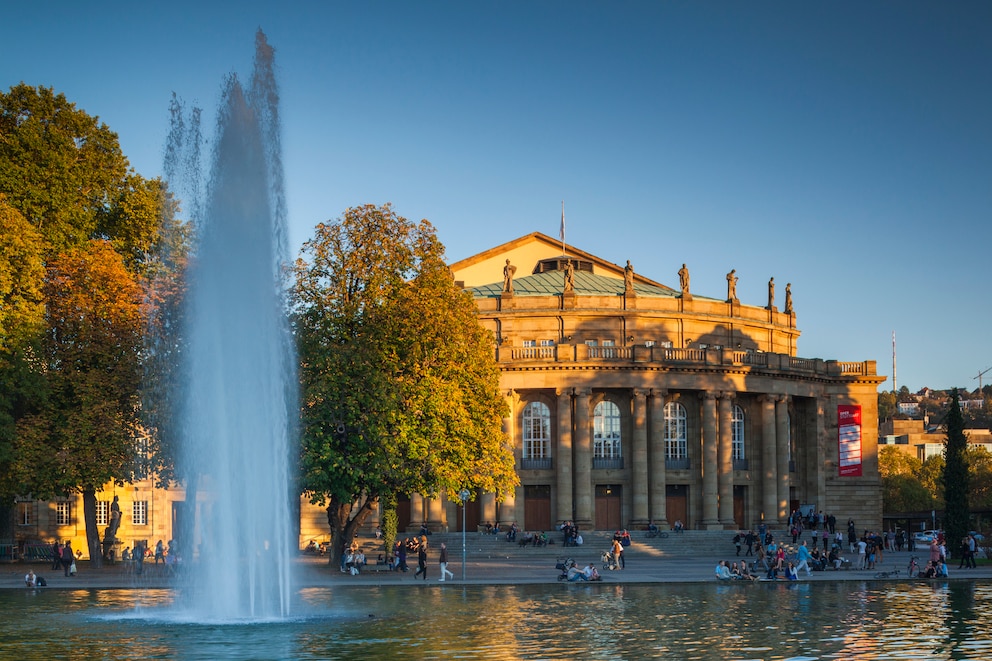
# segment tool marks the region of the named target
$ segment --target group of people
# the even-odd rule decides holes
[[[417,556],[417,569],[414,575],[414,579],[421,576],[426,582],[427,578],[427,567],[429,542],[426,535],[412,538],[406,538],[402,542],[398,540],[394,543],[391,570],[408,572],[407,555],[414,552]],[[448,551],[445,543],[441,543],[438,558],[441,574],[439,581],[444,582],[447,577],[454,580],[454,574],[448,568]]]
[[[578,527],[572,520],[564,520],[558,527],[560,532],[562,533],[563,546],[581,546],[583,542],[582,536],[579,533]]]
[[[64,544],[60,544],[57,539],[52,546],[52,570],[62,569],[66,577],[73,576],[77,573],[76,564],[76,556],[71,546],[71,540],[66,540]]]
[[[715,571],[718,580],[749,580],[751,581],[759,579],[756,575],[752,574],[747,562],[742,562],[738,565],[736,561],[729,565],[726,560],[721,560],[717,565]]]
[[[566,578],[568,582],[583,581],[599,581],[603,579],[592,562],[582,569],[578,568],[576,563],[573,559],[570,563],[566,571]]]

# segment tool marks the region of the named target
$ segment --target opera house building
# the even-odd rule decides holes
[[[768,300],[756,305],[743,304],[736,296],[736,272],[727,273],[727,292],[694,292],[687,267],[670,275],[679,285],[672,289],[626,266],[612,263],[536,232],[450,265],[455,278],[476,300],[480,322],[491,332],[510,414],[503,425],[512,442],[520,483],[513,498],[497,504],[491,494],[481,494],[468,506],[468,529],[486,521],[516,522],[523,530],[549,530],[563,520],[572,520],[582,529],[609,530],[681,523],[688,529],[734,529],[783,524],[789,512],[801,505],[870,527],[881,525],[882,507],[877,458],[877,386],[886,379],[876,374],[875,361],[824,360],[797,356],[798,327],[789,285],[776,300],[775,283],[770,281]],[[461,522],[453,505],[414,496],[400,522],[456,530]]]

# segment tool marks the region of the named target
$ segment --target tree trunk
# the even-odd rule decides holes
[[[3,498],[0,502],[0,542],[5,543],[16,543],[14,532],[15,528],[15,513],[17,509],[13,495]]]
[[[101,568],[103,559],[102,550],[96,519],[96,496],[94,488],[86,488],[82,491],[83,501],[83,512],[85,524],[87,544],[91,567]]]
[[[367,499],[354,516],[352,514],[354,508],[352,503],[341,503],[332,499],[327,508],[328,520],[331,530],[332,542],[331,546],[332,552],[328,562],[332,566],[340,566],[346,548],[354,538],[359,527],[363,524],[378,502],[374,499]]]

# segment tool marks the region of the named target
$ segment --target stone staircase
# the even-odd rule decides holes
[[[497,558],[518,559],[541,557],[548,558],[550,563],[557,556],[580,554],[586,557],[590,552],[597,555],[611,548],[613,531],[586,531],[581,534],[585,543],[577,549],[562,546],[561,533],[548,533],[549,540],[555,542],[545,547],[521,546],[515,542],[507,542],[504,535],[493,535],[471,532],[465,534],[467,558]],[[735,548],[732,542],[735,532],[730,530],[688,530],[678,534],[670,531],[667,538],[645,538],[645,531],[632,531],[630,553],[661,558],[704,556],[724,556],[729,558],[735,554]],[[430,545],[435,551],[443,541],[451,554],[460,554],[462,547],[462,533],[453,532],[449,533],[433,533],[429,538]],[[771,531],[777,539],[782,539],[782,531]],[[518,542],[523,534],[518,532]]]

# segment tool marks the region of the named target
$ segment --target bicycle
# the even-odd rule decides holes
[[[874,578],[878,579],[897,578],[901,572],[898,569],[894,571],[880,571],[875,574]]]
[[[648,530],[645,534],[645,538],[659,538],[664,539],[669,537],[669,533],[667,531],[659,530]]]

